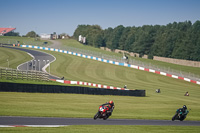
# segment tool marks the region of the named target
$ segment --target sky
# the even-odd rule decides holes
[[[122,24],[124,27],[131,26],[156,25],[166,25],[170,23],[177,22],[191,21],[193,23],[200,19],[200,0],[0,0],[0,27],[8,27],[16,28],[15,32],[19,32],[21,36],[26,34],[31,31],[35,31],[39,35],[43,33],[50,34],[56,32],[57,34],[66,33],[72,36],[78,25],[100,25],[102,29],[106,29],[109,27],[114,28]]]

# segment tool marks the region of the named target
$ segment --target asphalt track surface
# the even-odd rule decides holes
[[[0,119],[0,125],[67,125],[65,126],[70,125],[157,125],[168,126],[166,125],[175,126],[200,126],[200,121],[180,121],[162,120],[145,120],[127,119],[110,119],[104,120],[100,119],[94,120],[91,118],[64,118],[46,117],[15,117],[5,116],[1,116]]]
[[[35,71],[33,70],[40,71],[45,71],[45,69],[43,69],[44,67],[48,65],[48,63],[50,63],[54,61],[55,59],[55,57],[50,54],[47,54],[47,53],[34,50],[21,48],[17,47],[8,47],[4,46],[7,48],[10,48],[15,49],[29,53],[33,58],[33,60],[31,60],[20,65],[18,67],[19,70],[31,70]],[[58,77],[51,75],[48,77],[51,79],[58,79]],[[47,72],[49,73],[48,69]]]

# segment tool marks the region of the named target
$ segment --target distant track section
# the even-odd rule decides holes
[[[114,64],[115,65],[124,66],[136,69],[145,71],[161,75],[166,76],[177,79],[179,79],[189,82],[194,83],[200,85],[200,81],[190,80],[192,79],[182,77],[175,75],[169,74],[165,72],[162,72],[151,69],[146,68],[138,66],[125,63],[117,62],[113,61],[100,58],[92,56],[85,55],[69,51],[63,50],[52,48],[42,47],[38,46],[26,45],[20,45],[20,47],[31,48],[46,50],[52,51],[59,52],[67,54],[69,54],[81,57],[90,59],[103,62],[106,63]]]
[[[45,68],[50,65],[51,62],[55,61],[55,57],[54,56],[44,52],[33,50],[20,48],[18,47],[10,47],[4,46],[5,48],[9,48],[18,50],[26,52],[32,56],[33,58],[33,60],[28,61],[18,66],[18,69],[21,70],[31,70],[42,71],[46,72],[44,68]],[[58,77],[51,75],[48,77],[51,79],[58,79]],[[31,62],[31,66],[30,64]]]

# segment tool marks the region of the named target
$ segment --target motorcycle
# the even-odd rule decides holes
[[[109,115],[110,116],[108,112],[109,110],[110,109],[106,106],[101,105],[98,110],[98,111],[94,116],[94,120],[98,119],[97,118],[105,120],[108,119]]]
[[[183,113],[183,109],[181,107],[179,110],[178,108],[175,114],[172,118],[172,121],[177,120],[183,121],[186,117],[185,113],[184,115]]]

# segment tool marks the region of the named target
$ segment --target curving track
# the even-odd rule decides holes
[[[19,50],[29,53],[33,58],[33,60],[26,62],[18,66],[18,69],[21,70],[33,70],[42,71],[46,72],[45,69],[42,68],[44,68],[48,65],[49,61],[50,63],[54,61],[55,61],[56,58],[52,55],[48,54],[44,52],[33,50],[21,48],[15,47],[8,47],[4,46],[7,48],[10,48]],[[49,78],[52,79],[58,79],[58,77],[52,75],[51,74]]]
[[[179,121],[161,120],[145,120],[127,119],[112,119],[104,120],[100,119],[94,120],[91,118],[61,118],[43,117],[15,117],[4,116],[0,117],[0,125],[63,125],[61,126],[66,125],[167,125],[186,126],[200,126],[200,121]]]

